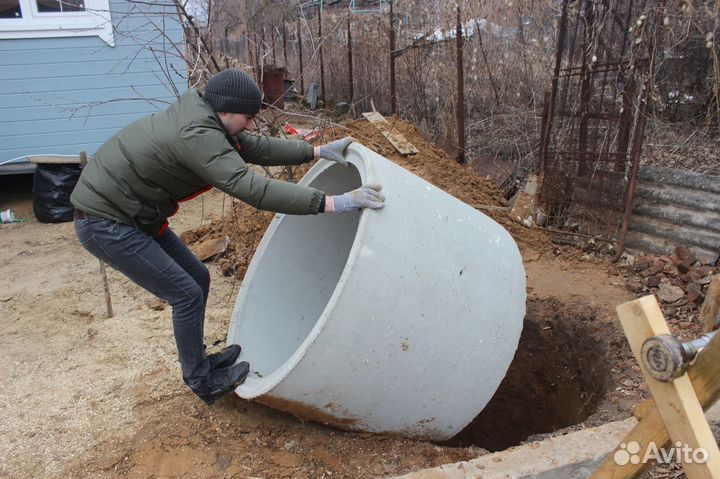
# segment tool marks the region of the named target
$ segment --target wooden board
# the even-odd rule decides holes
[[[207,239],[191,246],[190,248],[197,258],[204,261],[226,251],[229,241],[228,235],[221,238],[211,239]]]
[[[380,132],[393,146],[401,155],[405,156],[418,154],[419,150],[400,133],[393,130],[391,126],[383,116],[378,112],[361,113],[362,115],[376,127]]]
[[[623,439],[622,444],[637,442],[640,446],[639,457],[643,458],[651,442],[659,448],[667,448],[671,439],[693,447],[704,447],[708,453],[708,462],[704,464],[683,464],[689,479],[720,477],[720,453],[702,411],[712,406],[720,396],[720,336],[716,337],[698,356],[697,360],[688,369],[687,374],[669,383],[664,383],[654,380],[647,372],[639,356],[642,343],[651,336],[668,333],[668,329],[654,296],[648,296],[622,305],[617,308],[632,349],[638,359],[654,399],[644,402],[636,408],[635,414],[641,422]],[[651,464],[631,463],[619,465],[614,462],[614,455],[620,448],[609,455],[590,479],[627,479],[636,477]]]
[[[75,156],[66,157],[64,156],[49,156],[28,156],[29,161],[33,163],[40,164],[80,164],[81,160],[80,156],[75,157]]]
[[[720,275],[716,275],[712,280],[708,288],[705,299],[700,311],[700,319],[703,323],[705,327],[705,331],[709,332],[713,330],[720,311]]]

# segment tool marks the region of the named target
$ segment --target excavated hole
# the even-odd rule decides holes
[[[532,435],[552,432],[581,422],[594,412],[607,391],[610,377],[604,344],[594,336],[590,326],[591,314],[571,309],[554,299],[529,301],[522,334],[517,352],[507,374],[496,393],[483,411],[462,431],[450,441],[450,445],[466,446],[472,444],[493,451],[502,450],[520,443]]]

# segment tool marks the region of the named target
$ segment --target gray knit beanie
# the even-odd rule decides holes
[[[207,102],[216,112],[239,113],[254,115],[260,111],[262,100],[262,93],[251,77],[244,72],[238,69],[227,69],[213,76],[207,83],[203,97]]]

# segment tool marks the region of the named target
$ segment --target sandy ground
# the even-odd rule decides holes
[[[313,423],[304,423],[291,416],[231,395],[208,408],[182,384],[172,333],[170,309],[110,268],[108,272],[115,317],[107,319],[97,260],[80,248],[71,223],[48,225],[34,221],[0,226],[0,372],[3,383],[0,392],[0,477],[236,477],[261,478],[378,477],[471,458],[483,452],[479,447],[451,447],[393,437],[344,432]],[[614,323],[614,306],[631,298],[622,286],[622,278],[602,262],[523,248],[531,298],[552,298],[593,311],[593,318],[606,326]],[[206,317],[206,344],[223,343],[238,286],[237,279],[222,276],[217,265],[210,263],[212,286]],[[215,190],[185,204],[170,226],[179,233],[202,225],[210,215],[219,216],[230,208],[231,200]],[[607,397],[621,396],[619,400],[603,402],[595,421],[626,417],[638,396],[621,388],[611,390]],[[0,200],[0,209],[13,208],[17,217],[33,219],[27,184],[17,183]]]

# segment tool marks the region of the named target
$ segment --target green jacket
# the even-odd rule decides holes
[[[303,164],[313,159],[313,147],[306,142],[256,136],[242,133],[235,138],[227,136],[218,117],[197,91],[191,89],[166,110],[138,120],[121,130],[102,145],[84,169],[70,199],[74,206],[83,211],[134,226],[154,235],[161,234],[167,225],[167,218],[177,211],[179,202],[215,187],[259,209],[290,214],[317,214],[324,194],[313,188],[276,180],[255,173],[245,162],[266,166]]]

